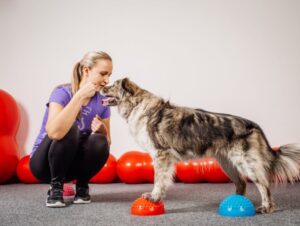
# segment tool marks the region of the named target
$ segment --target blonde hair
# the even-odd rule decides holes
[[[96,52],[89,52],[83,56],[82,60],[75,64],[73,71],[71,82],[72,94],[73,96],[79,89],[79,85],[82,78],[82,70],[84,66],[87,67],[91,68],[94,67],[98,60],[108,60],[112,62],[112,59],[107,53],[100,51]]]

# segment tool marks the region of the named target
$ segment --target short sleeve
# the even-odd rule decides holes
[[[103,111],[102,112],[101,116],[99,116],[103,119],[108,118],[111,116],[111,112],[110,107],[106,106],[105,106]]]
[[[59,104],[63,106],[64,107],[70,102],[71,98],[70,94],[66,89],[66,88],[61,86],[56,88],[52,91],[51,95],[47,104],[48,107],[49,103],[54,102]]]

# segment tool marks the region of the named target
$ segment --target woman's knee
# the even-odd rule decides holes
[[[67,141],[74,140],[78,140],[80,136],[80,132],[76,123],[75,122],[67,133],[61,140],[69,140]]]
[[[51,162],[53,160],[66,159],[73,159],[73,158],[76,154],[78,149],[80,137],[80,133],[78,128],[77,125],[73,125],[66,135],[60,140],[57,140],[53,141],[49,149],[48,154],[48,158]]]
[[[62,139],[58,140],[54,140],[51,145],[50,150],[50,151],[55,150],[59,150],[63,151],[72,150],[73,152],[74,147],[77,147],[79,142],[80,134],[79,130],[75,122],[68,132]]]
[[[106,136],[102,134],[100,134],[94,133],[96,134],[91,134],[88,141],[88,149],[90,149],[94,151],[94,152],[99,154],[103,156],[107,156],[108,158],[110,147]]]

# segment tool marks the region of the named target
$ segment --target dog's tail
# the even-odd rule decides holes
[[[291,182],[292,183],[296,181],[300,180],[300,144],[288,144],[286,145],[280,146],[278,150],[276,151],[276,155],[275,159],[273,163],[272,177],[274,184]]]

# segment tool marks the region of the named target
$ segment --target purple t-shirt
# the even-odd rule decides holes
[[[105,97],[98,92],[91,98],[91,99],[87,105],[81,107],[81,114],[80,118],[75,121],[81,133],[91,133],[91,123],[93,119],[97,114],[103,119],[110,117],[111,112],[109,106],[102,106],[102,101]],[[31,157],[46,135],[45,127],[47,122],[48,117],[49,103],[52,102],[58,103],[64,107],[69,103],[72,97],[71,90],[71,85],[69,84],[59,86],[53,90],[49,100],[46,106],[46,110],[44,114],[41,128],[37,138],[32,149],[30,156]]]

